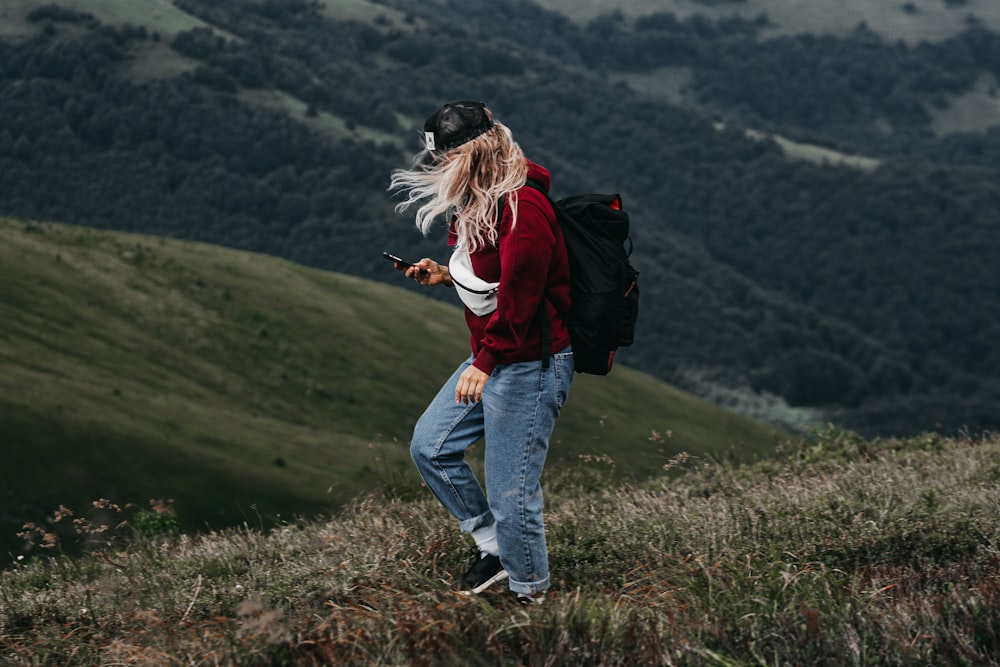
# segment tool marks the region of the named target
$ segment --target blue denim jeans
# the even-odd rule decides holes
[[[495,523],[501,562],[509,576],[509,587],[513,592],[531,594],[545,591],[549,585],[548,558],[543,521],[543,496],[539,481],[555,421],[568,396],[574,371],[572,350],[568,348],[552,356],[548,369],[543,369],[541,360],[497,366],[487,382],[480,402],[468,405],[455,402],[455,390],[459,375],[474,361],[471,357],[459,367],[441,389],[416,424],[411,445],[411,455],[426,484],[448,511],[458,520],[460,531],[467,532]],[[481,438],[485,437],[485,492],[464,458],[465,450]]]

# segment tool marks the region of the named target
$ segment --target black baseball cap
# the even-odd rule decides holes
[[[457,147],[481,135],[494,126],[492,116],[483,102],[473,101],[457,101],[446,104],[429,117],[424,124],[425,144],[428,151],[439,154]]]

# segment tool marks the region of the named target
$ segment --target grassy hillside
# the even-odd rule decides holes
[[[27,520],[39,520],[61,504],[77,507],[99,498],[144,504],[151,498],[174,498],[180,518],[188,527],[229,525],[246,520],[256,525],[273,517],[332,510],[362,490],[385,484],[411,485],[416,479],[407,451],[412,425],[440,383],[467,354],[467,333],[459,308],[409,291],[222,247],[66,226],[0,220],[0,435],[6,461],[0,472],[2,534],[7,539]],[[609,457],[622,474],[647,476],[680,451],[711,457],[763,455],[776,444],[773,429],[715,407],[624,367],[607,378],[579,376],[553,440],[552,459],[572,463],[581,455]]]
[[[295,523],[267,534],[249,528],[180,541],[122,528],[120,537],[83,558],[23,562],[0,573],[0,657],[9,666],[120,664],[143,665],[662,665],[735,667],[745,665],[1000,665],[1000,571],[997,482],[1000,440],[973,441],[923,437],[900,441],[866,441],[833,432],[810,444],[785,452],[787,459],[740,467],[690,460],[679,467],[683,475],[664,475],[628,487],[597,475],[588,491],[571,469],[549,476],[547,520],[553,587],[542,606],[522,610],[500,586],[475,599],[455,594],[453,584],[466,565],[467,546],[432,499],[406,502],[374,493],[327,521]]]
[[[147,0],[142,3],[131,3],[118,0],[61,0],[55,3],[41,3],[36,0],[7,0],[4,4],[4,34],[19,36],[31,31],[26,16],[33,10],[47,4],[54,4],[64,8],[87,13],[110,25],[128,24],[135,25],[152,25],[165,37],[171,37],[178,32],[196,27],[204,27],[205,23],[193,16],[176,8],[170,0]]]
[[[616,0],[535,0],[539,5],[563,13],[576,21],[586,22],[615,10],[634,16],[669,11],[680,17],[702,15],[717,19],[736,15],[751,19],[763,14],[767,16],[771,24],[767,35],[782,35],[806,33],[844,35],[862,23],[893,41],[900,40],[912,43],[945,39],[963,30],[967,25],[968,17],[972,16],[995,28],[1000,26],[1000,7],[992,0],[912,0],[908,2],[872,2],[868,0]]]

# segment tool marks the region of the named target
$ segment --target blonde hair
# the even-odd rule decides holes
[[[426,236],[437,216],[451,213],[455,215],[454,228],[458,238],[458,247],[474,251],[498,242],[499,206],[505,196],[512,209],[512,227],[517,221],[517,190],[524,185],[527,177],[527,161],[509,128],[496,121],[493,127],[483,134],[447,152],[432,164],[425,164],[426,150],[417,155],[410,169],[392,171],[390,189],[406,191],[407,198],[396,206],[396,211],[401,212],[422,201],[416,211],[415,223]]]

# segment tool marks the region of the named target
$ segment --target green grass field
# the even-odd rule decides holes
[[[440,384],[468,353],[467,331],[459,308],[409,291],[220,247],[69,226],[1,220],[0,229],[0,436],[6,460],[0,475],[4,546],[24,521],[38,521],[63,504],[76,508],[101,498],[144,505],[149,499],[172,498],[185,528],[269,522],[272,518],[333,511],[360,492],[382,485],[412,486],[417,479],[407,452],[412,425]],[[577,375],[571,397],[553,437],[551,459],[556,466],[587,456],[613,460],[617,474],[644,478],[681,451],[704,457],[749,459],[770,455],[781,436],[771,427],[735,415],[622,366],[605,378]]]

